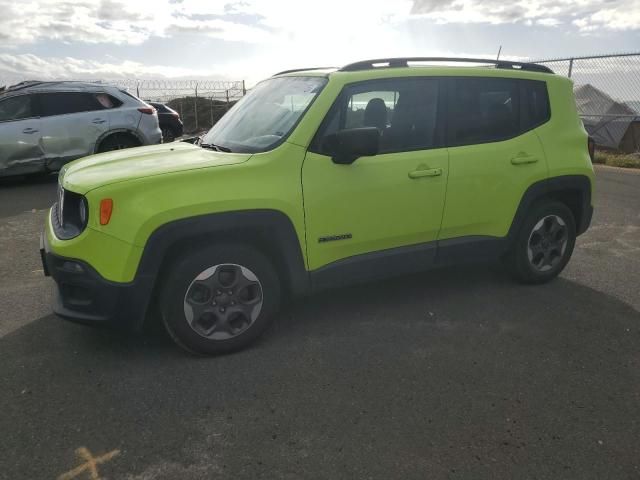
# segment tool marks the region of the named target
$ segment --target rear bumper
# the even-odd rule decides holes
[[[45,275],[53,278],[56,284],[56,290],[53,309],[58,316],[79,323],[100,326],[106,326],[135,331],[140,330],[143,325],[153,285],[149,279],[139,278],[130,283],[117,283],[106,280],[92,267],[86,262],[57,255],[51,252],[47,240],[46,235],[42,234],[40,240],[40,251]]]

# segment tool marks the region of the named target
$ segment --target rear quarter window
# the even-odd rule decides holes
[[[527,131],[545,123],[550,119],[551,114],[546,82],[529,80],[521,80],[521,92],[523,116],[522,123],[522,130]]]

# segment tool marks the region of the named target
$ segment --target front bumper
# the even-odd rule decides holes
[[[137,331],[143,326],[153,287],[151,279],[141,278],[129,283],[119,283],[106,280],[92,267],[84,261],[57,255],[51,252],[45,233],[40,236],[40,251],[45,275],[53,278],[56,284],[56,291],[53,309],[58,316],[78,323],[107,326]]]

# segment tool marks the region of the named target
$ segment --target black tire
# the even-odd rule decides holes
[[[165,126],[166,127],[161,127],[162,134],[163,138],[163,143],[169,143],[174,141],[177,137],[176,133],[173,128]]]
[[[100,153],[129,148],[140,146],[140,142],[136,138],[129,134],[123,133],[116,133],[109,136],[102,141],[99,146],[97,152]]]
[[[575,245],[576,235],[575,219],[570,209],[563,203],[551,200],[546,200],[534,204],[521,227],[505,259],[505,265],[511,274],[517,281],[527,284],[539,284],[547,282],[558,276],[566,266],[571,257]],[[566,233],[566,241],[562,241]]]
[[[279,308],[281,299],[281,288],[277,272],[271,263],[262,253],[251,247],[240,245],[221,244],[201,248],[178,258],[167,271],[163,286],[160,307],[162,319],[167,332],[180,347],[194,354],[211,355],[224,354],[244,348],[253,342],[268,328]],[[244,317],[242,323],[247,325],[244,330],[238,327],[237,333],[228,332],[227,328],[234,330],[228,317],[234,314],[232,310],[240,308],[242,287],[237,288],[236,296],[224,295],[226,304],[221,301],[221,296],[212,291],[202,295],[204,312],[198,317],[211,322],[207,327],[213,330],[212,335],[236,335],[229,338],[207,338],[196,321],[193,328],[187,318],[187,309],[195,320],[196,310],[188,302],[187,296],[195,283],[202,283],[195,278],[214,266],[218,266],[210,278],[216,277],[226,267],[241,266],[255,277],[259,285],[261,304],[257,316],[254,320]],[[227,307],[226,315],[218,312],[223,304]],[[230,284],[230,289],[235,288],[237,284]],[[213,320],[205,319],[205,315],[209,315]],[[238,301],[231,304],[229,298]]]

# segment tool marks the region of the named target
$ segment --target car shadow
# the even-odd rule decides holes
[[[304,299],[284,310],[265,337],[241,353],[214,358],[197,358],[181,352],[163,335],[138,337],[71,324],[48,315],[0,339],[0,408],[11,425],[0,419],[0,429],[11,427],[11,440],[4,454],[13,461],[5,473],[11,478],[42,478],[28,451],[38,451],[50,478],[65,470],[65,461],[80,444],[105,452],[117,447],[125,452],[109,469],[109,478],[203,478],[204,472],[225,478],[260,477],[267,465],[270,478],[317,472],[328,478],[373,476],[400,479],[424,473],[439,478],[455,469],[461,477],[528,478],[566,478],[629,477],[634,471],[638,426],[640,312],[615,298],[562,278],[542,286],[521,286],[510,281],[503,273],[480,266],[443,270],[327,292]]]

